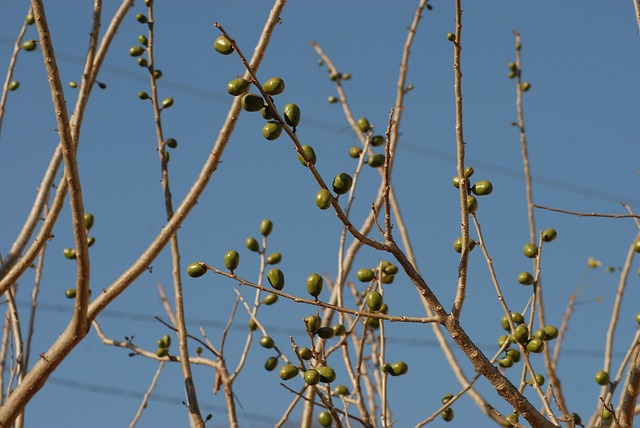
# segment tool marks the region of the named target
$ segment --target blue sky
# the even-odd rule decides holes
[[[467,162],[477,170],[473,178],[492,180],[495,193],[480,200],[479,220],[510,308],[523,308],[531,291],[514,281],[518,273],[532,268],[520,251],[529,238],[518,133],[510,124],[516,118],[514,81],[507,78],[507,64],[515,58],[513,29],[522,33],[523,77],[533,84],[524,102],[536,203],[575,211],[622,213],[621,200],[640,210],[637,188],[639,36],[631,2],[585,1],[579,3],[465,2],[463,24],[463,93]],[[281,75],[287,86],[277,103],[297,102],[303,112],[298,137],[318,154],[317,167],[325,180],[356,167],[346,151],[357,142],[347,126],[340,108],[325,101],[336,92],[309,43],[316,40],[340,70],[354,76],[344,84],[355,117],[365,116],[382,131],[394,101],[401,50],[418,1],[292,2],[287,3],[258,76],[262,80]],[[179,234],[183,264],[198,260],[221,267],[224,253],[232,248],[241,252],[240,276],[256,280],[258,258],[243,247],[246,236],[257,236],[260,220],[270,218],[275,224],[268,248],[282,253],[290,291],[304,296],[304,278],[313,271],[336,277],[339,224],[335,216],[314,206],[317,184],[296,159],[292,143],[283,138],[271,143],[261,137],[262,118],[243,112],[219,169]],[[165,222],[152,112],[135,94],[148,88],[148,78],[127,52],[146,29],[133,18],[145,9],[139,1],[118,32],[99,78],[108,88],[92,92],[78,152],[86,210],[95,214],[95,245],[91,250],[93,292],[108,286],[149,244]],[[455,293],[458,257],[450,246],[459,233],[458,195],[450,181],[455,172],[455,152],[452,47],[445,34],[455,29],[452,3],[434,0],[434,10],[425,13],[412,50],[408,80],[416,88],[407,95],[393,180],[423,275],[448,308]],[[179,147],[171,153],[172,192],[177,203],[188,191],[210,150],[231,102],[225,84],[244,71],[237,57],[216,55],[211,44],[219,34],[212,24],[219,21],[247,53],[251,53],[271,4],[265,1],[156,3],[156,63],[165,75],[159,82],[160,98],[172,96],[176,104],[163,114],[164,135],[178,139]],[[157,363],[103,345],[92,331],[55,373],[27,409],[27,426],[55,425],[105,427],[128,425],[155,371]],[[31,205],[43,171],[58,139],[40,50],[20,55],[14,78],[21,82],[20,90],[10,93],[0,141],[0,170],[5,184],[0,204],[0,251],[6,255]],[[538,228],[556,227],[559,239],[545,248],[542,271],[548,321],[560,324],[568,296],[576,289],[590,255],[607,265],[621,266],[637,228],[632,220],[580,218],[536,210]],[[619,275],[589,271],[587,280],[593,278],[574,314],[559,369],[571,411],[590,416],[600,389],[591,378],[601,368],[604,339]],[[434,341],[430,326],[389,325],[389,360],[407,360],[411,376],[390,379],[390,402],[399,426],[413,426],[439,406],[441,395],[459,388]],[[153,264],[153,272],[142,275],[99,319],[106,333],[114,339],[135,336],[136,344],[151,349],[166,330],[152,318],[165,315],[156,292],[158,282],[171,289],[170,254],[165,250]],[[36,355],[47,349],[70,319],[72,304],[63,292],[75,282],[75,264],[62,257],[62,249],[73,244],[68,206],[63,211],[48,248],[33,348]],[[255,344],[236,386],[242,426],[270,426],[293,398],[262,365],[272,353]],[[46,6],[63,81],[79,81],[90,28],[91,3],[76,0]],[[471,253],[469,293],[461,323],[487,354],[494,353],[501,312],[481,253]],[[233,283],[210,274],[199,280],[184,277],[189,330],[195,334],[201,325],[216,344],[235,295]],[[187,426],[179,366],[167,366],[156,390],[158,401],[152,401],[138,426]],[[303,340],[302,318],[316,309],[281,301],[276,306],[263,308],[261,320],[285,350],[289,335]],[[616,344],[616,363],[635,333],[639,297],[636,260],[623,305]],[[0,69],[5,70],[27,6],[10,1],[0,15]],[[197,366],[194,376],[204,410],[215,414],[208,426],[226,426],[223,396],[211,394],[214,371]],[[384,294],[393,314],[423,315],[410,281],[401,274]],[[365,168],[352,214],[356,225],[363,221],[379,183],[378,172]],[[466,397],[456,403],[454,427],[478,422],[480,412]],[[239,313],[228,348],[231,367],[243,343],[247,316]],[[507,414],[510,410],[482,379],[477,386],[494,406]],[[365,248],[358,257],[357,267],[374,266],[382,255]],[[33,272],[24,275],[18,300],[26,303]],[[104,23],[112,15],[117,2],[104,2]],[[67,104],[73,105],[77,92],[66,87]],[[506,373],[515,381],[520,373],[520,365]],[[473,370],[460,353],[467,376]],[[32,26],[25,38],[38,38]],[[254,294],[244,288],[240,290],[247,299]]]

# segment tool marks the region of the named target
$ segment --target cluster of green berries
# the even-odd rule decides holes
[[[91,228],[93,227],[94,223],[94,215],[87,212],[84,216],[84,221],[85,227],[88,233]],[[76,251],[71,248],[63,248],[63,256],[68,259],[76,259]],[[95,242],[95,238],[91,236],[87,236],[87,244],[90,248]]]
[[[467,198],[467,207],[469,212],[472,213],[476,212],[478,208],[478,203],[477,198],[473,195],[480,196],[485,196],[491,194],[493,191],[493,186],[490,181],[484,180],[479,181],[472,185],[468,179],[475,173],[473,167],[469,166],[465,168],[463,175],[466,180],[468,197]],[[459,176],[454,176],[452,179],[452,185],[458,189],[462,180]]]
[[[535,353],[539,353],[543,351],[545,346],[545,342],[553,340],[558,337],[558,329],[554,326],[548,325],[535,331],[533,335],[530,334],[529,328],[525,322],[524,318],[519,312],[511,312],[511,319],[515,327],[511,335],[503,335],[498,338],[498,346],[502,347],[506,343],[516,342],[524,346],[530,352]],[[502,367],[507,368],[520,361],[520,352],[516,349],[505,349],[506,355],[497,362]],[[501,325],[504,330],[510,331],[510,325],[508,317],[506,315],[501,318]]]
[[[157,341],[157,345],[156,356],[161,357],[159,358],[166,357],[169,353],[169,348],[171,344],[171,338],[169,335],[165,335]]]

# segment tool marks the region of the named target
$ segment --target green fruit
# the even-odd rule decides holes
[[[462,249],[462,238],[460,237],[454,241],[453,246],[454,250],[459,253],[461,253]],[[474,246],[475,248],[476,243],[473,239],[469,238],[468,243],[469,251],[473,250]]]
[[[286,123],[290,126],[295,127],[299,125],[301,118],[301,112],[299,107],[295,104],[286,104],[283,109],[284,117]]]
[[[577,413],[573,412],[570,416],[571,416],[572,420],[576,426],[583,426],[583,424],[581,418]]]
[[[448,393],[444,395],[441,400],[442,404],[445,404],[453,399],[454,395],[450,393]]]
[[[266,260],[267,264],[275,265],[276,264],[280,263],[282,259],[282,257],[281,253],[273,253],[269,255]]]
[[[145,46],[148,46],[148,40],[146,36],[141,34],[141,35],[138,36],[138,39],[139,43]]]
[[[316,273],[312,273],[314,274],[309,275],[306,281],[306,285],[307,291],[311,296],[316,297],[320,295],[322,291],[323,285],[323,280],[321,276]]]
[[[464,172],[464,176],[465,178],[469,178],[474,174],[474,170],[473,167],[469,166],[465,168]]]
[[[365,118],[359,118],[357,122],[357,126],[361,132],[365,133],[369,131],[371,129],[369,121]]]
[[[523,92],[527,92],[531,87],[531,83],[529,82],[525,82],[521,83],[521,88]]]
[[[544,329],[539,329],[534,332],[534,338],[539,339],[544,341],[548,340],[548,336]]]
[[[148,21],[147,17],[144,14],[140,13],[136,15],[135,18],[139,23],[147,23]]]
[[[602,371],[598,371],[595,375],[595,380],[599,385],[603,385],[604,386],[609,384],[610,380],[609,374],[605,371],[601,370]]]
[[[273,288],[277,290],[282,290],[285,284],[285,278],[283,272],[277,268],[273,268],[267,273],[267,277],[268,281]]]
[[[373,136],[370,141],[370,145],[376,147],[383,146],[385,143],[385,138],[381,135],[375,135],[377,136]]]
[[[511,341],[511,337],[508,335],[500,335],[498,339],[498,345],[501,349],[503,347],[505,343],[510,343]]]
[[[326,327],[326,326],[318,329],[317,334],[320,338],[326,340],[330,339],[334,337],[334,332],[332,327]]]
[[[137,57],[141,56],[144,52],[145,50],[143,47],[139,46],[132,46],[129,51],[129,55],[133,57]]]
[[[603,409],[601,415],[602,420],[604,421],[608,421],[612,419],[613,419],[613,415],[609,410],[605,409]]]
[[[267,359],[264,365],[265,369],[268,371],[272,371],[277,367],[278,363],[278,359],[275,357],[271,357]]]
[[[367,305],[371,311],[377,311],[382,307],[383,301],[383,299],[382,294],[376,291],[372,291],[367,293],[366,298]]]
[[[270,293],[265,297],[264,302],[267,305],[271,305],[276,303],[278,299],[278,297],[276,294]]]
[[[634,245],[634,251],[640,253],[640,241],[636,241]]]
[[[450,408],[446,408],[442,411],[441,415],[442,419],[447,422],[449,422],[454,419],[454,411]]]
[[[95,242],[95,238],[90,236],[88,237],[87,238],[87,243],[88,247],[91,247]]]
[[[360,147],[356,146],[352,146],[349,150],[349,156],[352,158],[359,158],[362,153],[362,149]]]
[[[158,348],[156,351],[156,356],[160,358],[166,357],[168,354],[168,349],[166,348]]]
[[[238,252],[236,251],[230,251],[225,254],[224,258],[224,262],[227,269],[228,269],[232,272],[238,267],[239,263],[240,256]]]
[[[275,121],[269,121],[263,126],[262,131],[264,138],[270,141],[277,140],[275,139],[279,138],[282,132],[282,127],[279,122]]]
[[[264,105],[261,110],[261,116],[266,120],[271,120],[273,119],[273,115],[268,105]]]
[[[511,421],[517,423],[518,421],[518,415],[514,413],[507,415],[505,418],[506,421]],[[511,427],[514,425],[510,424],[512,423],[506,422],[504,424],[505,427]]]
[[[265,348],[269,349],[273,348],[275,344],[272,338],[268,336],[263,336],[260,340],[260,345]]]
[[[520,361],[521,359],[521,352],[515,349],[509,349],[508,351],[507,349],[506,355],[511,358],[514,363],[516,363]]]
[[[149,95],[145,92],[144,91],[140,91],[138,94],[138,98],[142,100],[145,100],[150,99]]]
[[[492,193],[493,189],[492,183],[488,181],[484,180],[476,183],[471,187],[472,192],[477,195],[480,196],[488,195]]]
[[[640,324],[640,312],[638,312],[635,317],[636,322],[639,324]]]
[[[539,353],[543,351],[545,346],[543,341],[539,339],[534,338],[528,342],[526,346],[528,351],[535,353]]]
[[[168,335],[164,335],[161,339],[161,340],[163,343],[165,348],[169,348],[171,344],[171,337]]]
[[[314,150],[311,146],[307,145],[302,145],[302,149],[306,157],[311,163],[315,165],[317,158]],[[297,154],[299,162],[304,166],[307,166],[307,162],[305,161],[300,153]]]
[[[326,189],[320,189],[317,193],[315,198],[315,202],[318,207],[322,210],[326,210],[327,209],[331,206],[331,202],[332,198],[330,191]]]
[[[373,156],[369,156],[367,160],[367,163],[370,167],[375,168],[379,167],[384,165],[385,161],[385,156],[382,154],[374,154]]]
[[[559,333],[558,329],[554,326],[552,325],[548,325],[543,328],[547,336],[547,340],[552,340],[557,338]]]
[[[339,384],[341,385],[338,385],[334,388],[333,393],[335,395],[341,396],[345,396],[350,394],[349,390],[345,385]]]
[[[470,195],[468,196],[467,197],[467,207],[469,212],[472,213],[476,212],[478,208],[478,204],[477,200],[474,196]]]
[[[498,360],[498,364],[502,367],[507,368],[509,368],[513,366],[514,362],[509,356],[506,356]]]
[[[384,314],[388,314],[388,307],[385,302],[382,306],[378,311],[378,312]]]
[[[224,55],[228,55],[232,53],[234,49],[233,46],[229,40],[223,35],[221,35],[215,40],[213,45],[215,50],[220,53]]]
[[[76,297],[76,289],[74,288],[70,288],[65,291],[65,295],[66,297],[71,299]]]
[[[334,178],[333,183],[333,191],[339,195],[347,193],[351,188],[353,181],[352,177],[348,174],[344,173],[340,173]]]
[[[301,359],[307,361],[311,359],[313,355],[312,356],[312,352],[308,347],[298,348],[298,354]]]
[[[350,80],[352,76],[351,75],[350,73],[345,73],[344,75],[343,73],[342,79],[346,80]]]
[[[263,84],[263,88],[264,92],[270,95],[277,95],[282,93],[285,89],[285,85],[284,80],[278,77],[275,77],[268,80]]]
[[[85,228],[87,229],[91,229],[91,228],[94,224],[94,215],[90,213],[85,213],[84,216],[84,220]]]
[[[523,250],[524,255],[529,258],[534,258],[536,257],[538,253],[538,249],[536,245],[531,243],[529,243],[524,245]]]
[[[533,284],[535,280],[532,274],[528,272],[524,271],[526,272],[521,272],[518,276],[518,282],[523,285],[531,285]]]
[[[14,91],[18,89],[20,85],[20,84],[18,81],[14,80],[9,83],[9,87],[8,87],[10,91]]]
[[[78,86],[78,84],[74,81],[70,81],[68,85],[72,88],[77,88]]]
[[[199,357],[202,354],[203,350],[203,348],[199,346],[197,347],[196,348],[196,353]]]
[[[392,364],[391,365],[391,371],[388,373],[394,376],[398,376],[406,374],[408,370],[408,366],[405,362],[401,361],[399,361]]]
[[[327,100],[328,100],[329,103],[334,104],[332,103],[337,103],[339,101],[337,97],[333,96],[329,96]]]
[[[170,138],[165,141],[165,142],[168,147],[173,149],[177,148],[178,145],[177,140],[173,139],[175,138]]]
[[[333,331],[335,336],[344,336],[346,333],[346,329],[344,325],[342,324],[337,324],[333,326]]]
[[[446,37],[448,38],[446,39],[452,42],[453,42],[457,39],[456,38],[455,34],[454,34],[450,32],[448,32]]]
[[[319,423],[322,427],[330,427],[332,424],[332,418],[329,412],[327,411],[323,411],[319,413],[317,418]]]
[[[545,382],[545,378],[544,376],[540,374],[536,374],[535,376],[535,380],[538,385],[539,386],[543,386]],[[530,377],[527,381],[528,384],[532,386],[533,386],[533,382],[531,378]]]
[[[31,40],[24,42],[22,45],[22,49],[24,49],[26,51],[32,51],[36,49],[37,45],[35,40]]]
[[[525,322],[524,318],[520,313],[516,312],[512,312],[511,315],[511,317],[514,323],[519,324],[521,324]]]
[[[254,94],[244,94],[241,101],[242,107],[245,111],[252,112],[260,111],[264,105],[264,101],[261,95]]]
[[[395,265],[390,263],[389,264],[383,267],[383,272],[386,274],[390,275],[394,275],[398,273],[399,272],[399,268]]]
[[[243,78],[237,78],[227,83],[227,91],[230,95],[237,96],[244,94],[250,86],[249,82]]]
[[[246,246],[250,251],[257,252],[259,251],[259,244],[257,240],[253,237],[248,237],[245,241]]]
[[[360,282],[368,282],[374,279],[374,272],[370,269],[364,268],[360,269],[359,269],[356,276]]]
[[[63,256],[68,259],[75,259],[76,257],[76,255],[75,250],[69,248],[65,248],[63,251]]]
[[[517,343],[523,344],[526,343],[529,339],[529,330],[526,324],[520,324],[515,328],[514,333],[514,337]],[[541,343],[543,342],[537,339],[534,339]]]
[[[28,13],[25,18],[25,23],[26,21],[27,25],[31,25],[35,23],[35,18],[33,14],[32,13]]]
[[[261,223],[260,228],[260,233],[264,236],[268,236],[271,232],[273,227],[273,223],[268,219],[264,219]]]
[[[254,331],[258,329],[258,324],[252,319],[248,322],[248,326],[250,330],[250,331]]]
[[[311,386],[316,385],[320,382],[320,375],[317,370],[313,369],[308,369],[310,370],[305,371],[304,376],[305,383]]]
[[[381,370],[384,373],[390,373],[391,371],[391,365],[387,363],[386,363],[382,365]]]
[[[292,379],[297,376],[298,372],[298,368],[295,365],[291,364],[287,364],[280,369],[279,375],[282,380],[288,380]]]
[[[137,64],[141,67],[148,67],[148,61],[145,59],[147,58],[139,57],[137,60]],[[74,81],[73,83],[75,83]],[[74,87],[73,85],[72,87]],[[77,87],[77,84],[76,85]]]
[[[336,378],[336,374],[335,372],[331,367],[327,366],[323,366],[316,369],[320,375],[321,379],[320,378],[321,382],[325,383],[329,383],[333,382]]]
[[[550,242],[556,239],[557,235],[557,234],[556,230],[552,228],[547,228],[549,229],[545,229],[542,233],[542,240],[545,242]]]
[[[376,318],[367,318],[367,320],[366,322],[368,326],[374,329],[378,329],[380,326],[380,320]]]
[[[320,328],[321,324],[321,319],[317,316],[313,315],[305,318],[304,319],[305,326],[307,331],[312,334],[316,334]]]

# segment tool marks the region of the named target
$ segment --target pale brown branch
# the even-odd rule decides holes
[[[143,397],[143,399],[134,418],[130,424],[128,428],[133,428],[137,423],[141,417],[148,404],[149,399],[152,393],[155,388],[165,363],[162,361],[158,364],[158,368],[152,379],[151,383],[148,388]]]
[[[532,204],[534,208],[542,209],[555,212],[571,215],[582,217],[590,217],[613,218],[617,219],[624,218],[629,218],[640,219],[640,215],[632,214],[612,214],[594,213],[590,213],[571,211],[549,207],[536,204]]]

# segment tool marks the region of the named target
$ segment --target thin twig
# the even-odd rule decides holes
[[[164,362],[162,361],[158,364],[158,368],[153,378],[149,387],[145,393],[142,401],[134,418],[130,424],[128,428],[133,428],[137,423],[141,417],[148,404],[149,399],[156,385],[160,375],[164,366]]]
[[[554,208],[540,205],[536,204],[532,204],[534,208],[542,209],[555,212],[571,215],[582,217],[590,217],[613,218],[618,219],[625,218],[629,218],[640,219],[640,215],[632,214],[613,214],[593,213],[589,213],[572,211]]]

